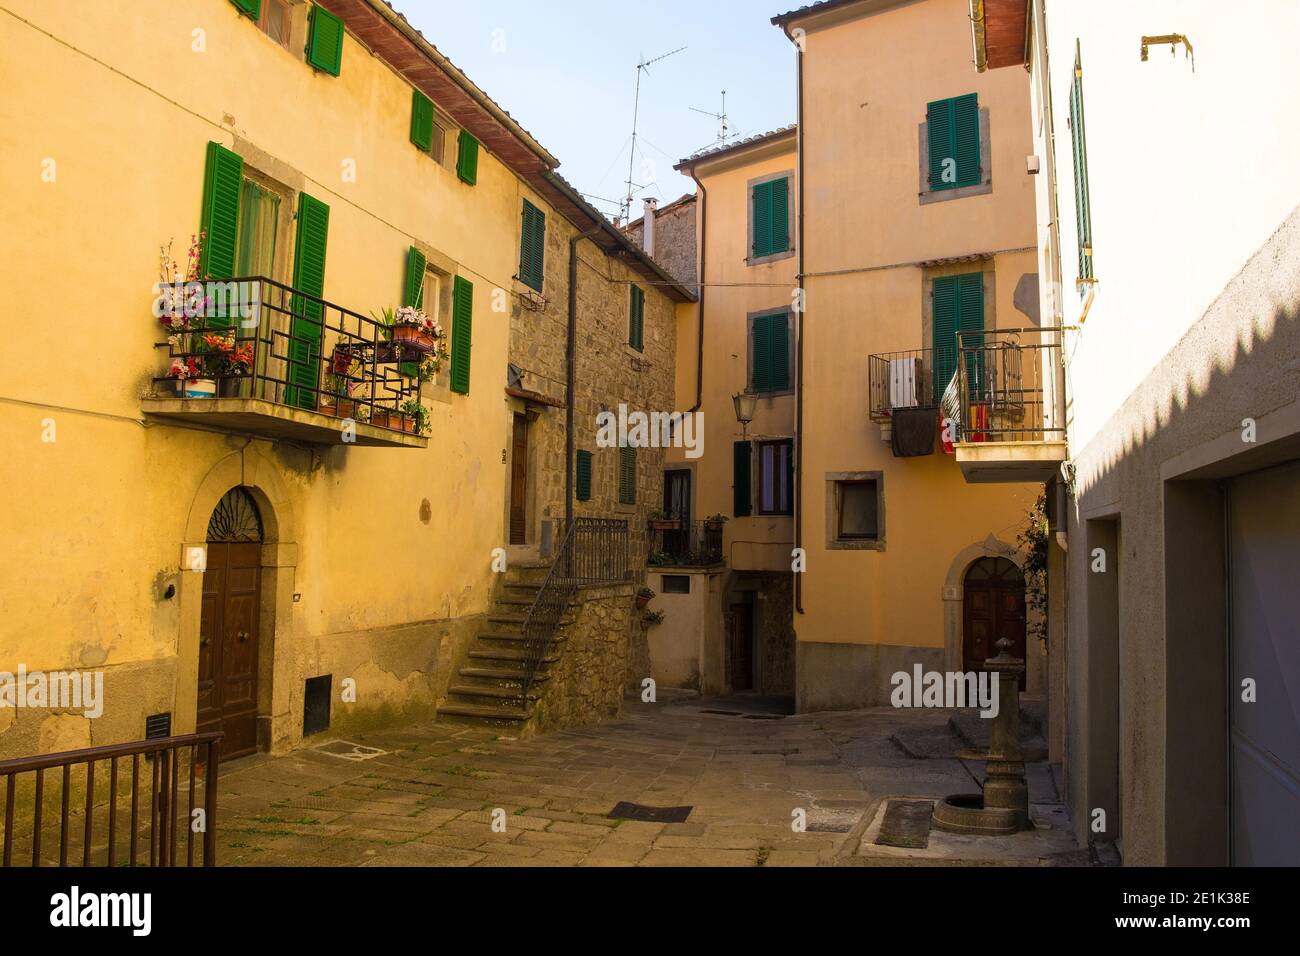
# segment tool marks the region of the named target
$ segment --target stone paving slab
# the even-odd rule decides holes
[[[720,702],[691,699],[651,706],[629,698],[623,719],[524,740],[498,737],[489,729],[434,723],[356,735],[349,742],[386,751],[373,759],[351,762],[310,747],[279,758],[261,755],[225,765],[219,777],[219,860],[223,865],[404,866],[765,866],[1002,864],[1070,865],[1089,861],[1089,853],[1073,842],[1053,776],[1043,764],[1029,765],[1029,784],[1036,815],[1052,833],[1033,848],[940,840],[935,853],[872,846],[867,836],[889,798],[932,799],[975,788],[969,772],[951,756],[913,757],[892,738],[937,740],[945,734],[951,711],[898,711],[888,708],[746,721],[744,712],[774,712],[741,696]],[[623,800],[651,806],[691,806],[687,822],[671,824],[609,819],[610,810]],[[703,715],[702,709],[733,709],[743,716]],[[809,827],[802,833],[791,827],[799,809]]]

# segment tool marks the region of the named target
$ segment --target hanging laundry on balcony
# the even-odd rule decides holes
[[[935,441],[936,425],[933,409],[913,408],[911,409],[895,409],[892,418],[892,452],[895,457],[919,457],[933,454]]]

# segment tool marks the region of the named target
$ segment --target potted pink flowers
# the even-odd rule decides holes
[[[442,332],[437,322],[421,310],[410,306],[400,307],[394,314],[391,330],[393,341],[421,352],[436,352],[437,340],[441,338]]]

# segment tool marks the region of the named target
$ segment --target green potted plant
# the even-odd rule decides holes
[[[405,400],[398,409],[403,414],[402,427],[405,432],[421,435],[427,435],[431,429],[430,416],[427,408],[415,396]]]
[[[705,520],[705,524],[708,529],[713,530],[721,530],[723,526],[727,521],[728,517],[720,513],[709,516]]]
[[[656,596],[656,592],[647,586],[642,586],[638,591],[636,597],[636,606],[638,610],[644,609],[650,600]]]
[[[649,518],[649,525],[652,530],[678,530],[681,524],[680,519],[673,515],[662,510],[655,510],[650,513]]]
[[[665,616],[663,611],[646,611],[642,616],[641,621],[643,628],[647,628],[659,625],[663,623]]]

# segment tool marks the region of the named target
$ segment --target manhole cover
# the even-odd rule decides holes
[[[608,818],[661,823],[680,823],[686,821],[693,808],[689,806],[671,807],[651,807],[629,802],[620,802],[608,813]]]
[[[371,759],[389,753],[379,749],[343,740],[329,742],[313,749],[319,753],[352,761],[362,761]]]
[[[891,800],[887,805],[879,832],[874,842],[878,845],[917,849],[927,849],[931,823],[933,805],[932,801],[913,801]]]

